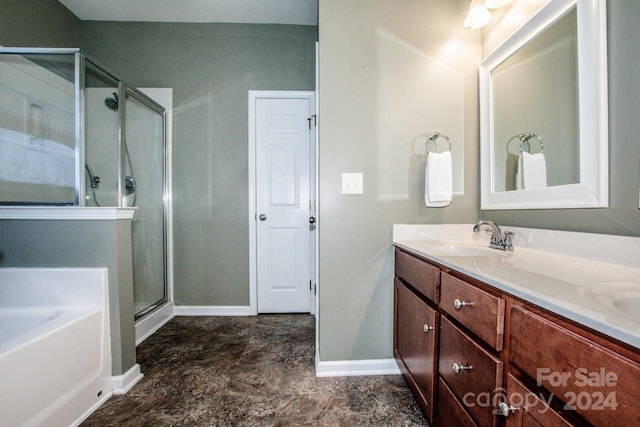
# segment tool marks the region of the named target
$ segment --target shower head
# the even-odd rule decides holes
[[[114,111],[117,111],[119,102],[117,92],[113,92],[113,97],[107,97],[104,101],[105,105],[110,109]]]

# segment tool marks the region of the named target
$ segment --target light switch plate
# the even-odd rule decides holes
[[[363,194],[363,173],[342,173],[342,194]]]

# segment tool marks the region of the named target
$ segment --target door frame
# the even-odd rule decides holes
[[[309,99],[311,116],[316,115],[316,93],[312,91],[282,91],[248,90],[248,190],[249,198],[248,202],[249,240],[249,282],[250,288],[249,297],[249,307],[250,315],[258,315],[257,297],[258,293],[257,272],[257,226],[256,193],[257,189],[256,182],[256,103],[258,99]],[[317,125],[315,122],[310,137],[310,194],[313,199],[316,220],[318,219],[318,198],[317,185],[318,181],[317,148]],[[318,258],[317,248],[318,228],[316,221],[316,229],[311,237],[310,253],[311,273],[310,279],[314,282],[312,286],[317,286]],[[311,295],[310,308],[311,314],[316,314],[317,300],[317,293],[312,288]]]

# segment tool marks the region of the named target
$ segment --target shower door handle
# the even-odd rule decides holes
[[[266,221],[267,217],[266,214],[261,214],[260,213],[259,218],[261,221]]]

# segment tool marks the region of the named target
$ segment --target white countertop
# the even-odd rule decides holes
[[[640,349],[640,238],[512,227],[500,225],[501,229],[515,231],[514,251],[508,252],[489,248],[489,233],[472,233],[473,224],[445,224],[441,225],[393,225],[393,241],[394,245],[470,276],[501,290],[622,341]]]

